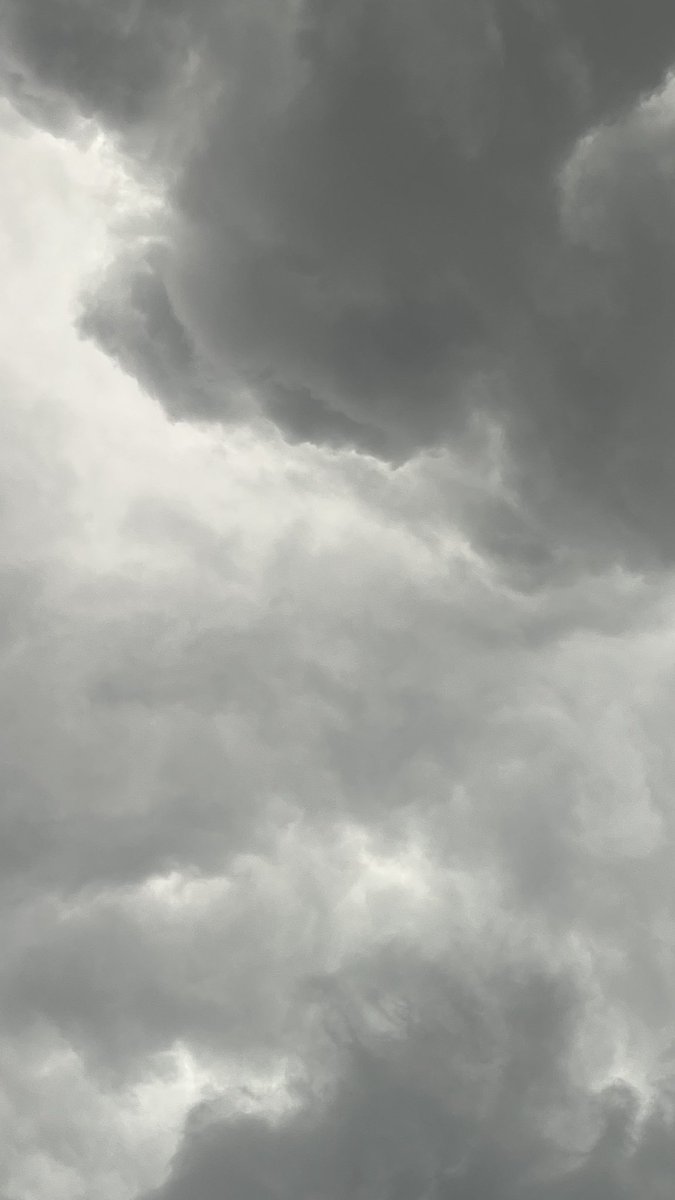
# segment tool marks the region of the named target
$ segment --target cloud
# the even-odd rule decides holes
[[[503,990],[492,1007],[511,1008],[507,1039],[498,1049],[486,1013],[475,1007],[464,1012],[451,983],[445,996],[435,995],[427,975],[422,991],[426,1011],[407,1009],[408,1032],[392,1029],[368,1046],[354,1034],[343,1046],[339,1073],[331,1089],[310,1096],[311,1103],[276,1120],[255,1116],[225,1116],[206,1104],[194,1110],[167,1184],[146,1195],[146,1200],[216,1200],[225,1193],[237,1198],[382,1196],[485,1197],[490,1200],[506,1195],[543,1196],[557,1200],[590,1195],[612,1200],[635,1195],[665,1197],[672,1164],[672,1119],[667,1107],[640,1114],[639,1098],[627,1086],[616,1086],[582,1098],[569,1075],[569,1024],[572,999],[557,980],[533,977],[497,983]]]
[[[172,415],[229,419],[242,414],[242,390],[293,439],[354,446],[397,460],[457,436],[474,412],[487,412],[505,427],[515,459],[516,486],[559,536],[590,537],[596,552],[672,555],[670,527],[661,515],[668,505],[671,280],[671,100],[640,107],[663,84],[675,53],[675,20],[665,0],[635,7],[626,1],[546,4],[422,0],[412,8],[400,2],[197,4],[126,3],[122,5],[22,2],[5,6],[6,87],[41,94],[45,122],[62,104],[113,131],[164,193],[166,219],[126,250],[89,306],[83,327],[161,397]],[[584,217],[590,191],[596,221]],[[560,186],[574,165],[575,183]]]
[[[671,7],[642,5],[639,45],[628,4],[436,4],[128,3],[23,3],[4,6],[5,82],[17,104],[60,136],[39,132],[4,112],[0,146],[8,167],[0,236],[7,300],[0,324],[1,631],[0,882],[3,1161],[0,1188],[13,1200],[100,1196],[106,1200],[285,1200],[500,1198],[660,1200],[672,1191],[672,840],[673,577],[656,556],[668,554],[668,388],[670,93],[656,94],[671,61]],[[174,422],[109,359],[110,355],[159,396]],[[641,573],[629,562],[645,540]]]
[[[240,436],[218,444],[167,426],[134,395],[114,409],[103,402],[108,437],[92,436],[102,418],[88,397],[43,461],[43,491],[17,496],[13,568],[31,541],[24,533],[59,512],[58,558],[37,543],[29,611],[22,591],[8,606],[12,639],[3,677],[3,709],[9,733],[2,774],[17,798],[3,807],[4,957],[1,975],[5,1029],[17,1040],[40,1028],[76,1055],[89,1086],[118,1112],[132,1089],[151,1077],[161,1056],[183,1042],[220,1093],[238,1068],[241,1094],[197,1108],[165,1195],[218,1196],[226,1176],[246,1196],[268,1188],[338,1196],[363,1189],[489,1189],[507,1180],[569,1173],[568,1156],[588,1153],[582,1132],[603,1126],[597,1089],[622,1072],[652,1086],[671,1035],[671,966],[655,948],[670,866],[669,721],[673,651],[665,583],[599,575],[523,593],[474,555],[446,521],[430,529],[431,479],[359,462],[352,478],[348,459]],[[286,1108],[270,1123],[262,1084],[261,1113],[242,1116],[250,1074],[288,1078]],[[22,419],[7,400],[32,478],[48,425],[37,405]],[[146,413],[150,446],[123,435],[136,404]],[[79,468],[69,476],[58,469],[79,444]]]

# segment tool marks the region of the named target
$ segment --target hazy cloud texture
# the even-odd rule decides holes
[[[172,414],[225,417],[239,413],[241,387],[293,438],[358,446],[397,460],[456,434],[477,407],[505,426],[515,451],[517,484],[536,508],[564,510],[578,538],[584,530],[575,496],[635,552],[672,555],[671,523],[664,516],[669,484],[672,286],[670,106],[639,105],[664,84],[675,52],[675,17],[667,0],[571,0],[537,4],[522,0],[419,0],[346,0],[161,3],[133,0],[114,6],[65,0],[8,0],[4,13],[8,85],[18,102],[43,121],[93,118],[122,139],[165,195],[165,220],[127,253],[89,303],[84,327],[164,400]]]
[[[1,1200],[643,1200],[670,1199],[675,1162],[673,815],[675,650],[672,508],[675,107],[669,72],[675,57],[675,8],[664,0],[192,0],[5,0],[2,10],[0,252],[7,295],[0,309],[0,792],[0,1128]]]

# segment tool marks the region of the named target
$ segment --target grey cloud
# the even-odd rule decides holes
[[[671,660],[660,638],[657,601],[669,603],[662,580],[630,586],[611,576],[555,583],[528,594],[454,549],[446,517],[430,527],[434,484],[427,471],[386,472],[377,464],[312,451],[230,445],[168,456],[158,480],[138,479],[134,446],[116,449],[132,481],[121,517],[124,553],[113,567],[88,565],[80,550],[82,494],[65,468],[65,447],[52,433],[42,490],[6,488],[8,564],[28,563],[35,603],[26,611],[24,588],[6,598],[11,631],[0,692],[7,733],[2,778],[24,789],[3,810],[4,961],[0,967],[4,1029],[19,1041],[38,1029],[70,1047],[97,1088],[120,1096],[152,1073],[157,1056],[182,1042],[221,1079],[234,1059],[252,1074],[290,1061],[302,1112],[274,1126],[265,1118],[224,1117],[221,1103],[196,1110],[163,1197],[326,1195],[490,1195],[560,1186],[560,1197],[583,1195],[592,1178],[615,1200],[603,1149],[584,1157],[602,1121],[588,1075],[610,1073],[617,1046],[656,1057],[672,1037],[672,969],[645,934],[669,919]],[[4,441],[41,462],[43,424],[17,406]],[[626,1162],[650,1200],[650,1167],[626,1148]],[[422,849],[412,882],[395,874],[417,842]],[[26,530],[44,530],[31,561]],[[622,638],[606,627],[612,605]],[[453,489],[442,474],[442,501]]]
[[[74,1048],[94,1078],[135,1081],[156,1055],[181,1040],[206,1057],[273,1064],[279,1055],[316,1059],[309,1023],[313,1004],[320,1024],[336,1007],[331,989],[308,998],[309,981],[338,979],[352,1024],[377,992],[422,1010],[406,1071],[418,1060],[421,1092],[430,1059],[458,1092],[472,1095],[487,1046],[499,1060],[503,1025],[517,1027],[512,1001],[496,983],[495,1002],[509,1012],[471,1025],[474,1004],[492,1004],[482,983],[496,962],[513,974],[523,954],[530,972],[551,970],[573,934],[597,966],[591,987],[572,960],[561,991],[601,989],[609,1014],[626,1005],[637,1042],[644,1027],[658,1043],[669,1036],[672,972],[643,938],[658,922],[669,872],[670,662],[660,641],[658,605],[663,581],[630,586],[611,575],[524,593],[453,547],[447,516],[430,519],[435,484],[427,471],[387,472],[376,464],[316,452],[229,446],[196,454],[161,449],[162,475],[145,483],[133,444],[116,451],[131,481],[120,521],[125,553],[111,564],[86,566],[81,484],[66,468],[66,444],[50,429],[48,461],[42,461],[48,406],[13,404],[6,389],[5,465],[20,447],[30,464],[44,463],[41,489],[4,480],[5,558],[16,590],[5,589],[5,643],[0,702],[5,730],[1,851],[5,918],[1,980],[6,1027],[16,1034],[43,1025]],[[423,848],[420,910],[391,869],[413,841]],[[453,1034],[466,1058],[423,1038],[447,1006],[464,1014]],[[375,886],[346,843],[350,829],[385,860],[384,884]],[[381,950],[407,930],[418,949],[393,961]],[[171,872],[188,887],[172,903]],[[151,893],[157,878],[169,880],[167,897]],[[443,474],[439,490],[445,503],[453,485]]]
[[[153,392],[160,395],[167,410],[182,414],[183,396],[191,394],[194,418],[225,417],[229,406],[233,411],[232,391],[226,384],[217,386],[202,363],[186,330],[177,318],[167,291],[155,266],[157,255],[151,246],[134,257],[131,270],[127,262],[117,262],[114,276],[109,274],[104,288],[94,287],[83,301],[83,312],[80,324],[83,335],[96,338],[100,345]]]
[[[294,1112],[273,1122],[260,1117],[219,1116],[217,1103],[192,1112],[168,1181],[145,1200],[215,1200],[226,1195],[234,1198],[303,1197],[337,1198],[374,1195],[391,1200],[410,1196],[461,1199],[541,1196],[557,1200],[592,1195],[607,1200],[643,1195],[657,1200],[666,1195],[672,1162],[671,1127],[662,1096],[646,1120],[638,1122],[638,1099],[626,1085],[609,1088],[592,1097],[578,1088],[568,1067],[578,1019],[577,999],[565,981],[525,970],[519,975],[491,977],[487,1002],[452,976],[445,978],[405,955],[392,976],[371,962],[368,967],[369,990],[349,1006],[351,1021],[345,1026],[343,1018],[331,1035],[338,1047],[335,1078],[317,1089],[303,1081]],[[369,1034],[359,1027],[359,1009],[381,1003],[387,1031]],[[393,982],[399,993],[386,995]]]
[[[649,833],[667,803],[667,753],[662,770],[646,756],[650,737],[665,748],[668,738],[650,708],[650,696],[667,698],[668,655],[657,666],[644,654],[636,628],[659,628],[652,589],[624,587],[610,575],[523,595],[443,549],[416,510],[431,511],[433,489],[424,471],[420,482],[359,464],[351,496],[335,465],[317,455],[295,462],[293,485],[280,464],[261,485],[252,477],[236,484],[237,447],[212,465],[225,473],[217,520],[175,511],[172,500],[138,500],[125,525],[144,569],[82,576],[72,569],[55,577],[43,566],[24,564],[27,531],[78,507],[55,468],[41,496],[4,489],[17,503],[17,542],[8,562],[15,591],[5,588],[5,632],[23,631],[8,647],[0,698],[7,737],[3,755],[6,789],[2,849],[4,882],[72,891],[172,869],[219,871],[241,850],[264,850],[294,808],[325,829],[346,818],[378,827],[420,810],[433,817],[439,842],[471,861],[484,853],[548,910],[568,912],[579,892],[599,885],[604,832],[614,821],[620,858],[630,845],[630,804]],[[577,778],[587,779],[592,765],[595,793],[606,808],[590,858],[578,844],[597,805],[579,810]],[[72,535],[73,516],[65,516],[66,529],[34,551],[50,560]],[[261,486],[274,516],[268,533],[250,514]],[[613,746],[627,746],[620,789],[612,764]],[[595,683],[582,696],[576,674],[583,660]],[[627,694],[613,721],[603,710],[618,692]],[[463,787],[471,802],[468,812],[458,795]]]
[[[641,126],[639,183],[633,158],[620,147],[634,136],[634,104],[661,84],[675,55],[675,20],[669,3],[591,0],[563,4],[388,2],[161,6],[149,2],[117,7],[26,1],[6,6],[7,40],[23,69],[117,132],[165,182],[171,229],[151,264],[139,249],[113,275],[84,324],[124,365],[157,390],[174,416],[232,415],[231,397],[242,380],[270,416],[294,438],[353,445],[399,460],[419,448],[455,437],[478,406],[503,422],[516,457],[516,484],[558,537],[585,537],[588,512],[594,541],[671,555],[670,532],[661,516],[669,492],[668,451],[673,432],[668,412],[671,253],[667,188],[648,123]],[[612,246],[579,245],[561,220],[558,174],[583,135],[614,122],[618,146],[613,165],[596,172],[595,187],[615,214]]]
[[[87,118],[104,112],[109,119],[124,125],[139,123],[158,96],[165,92],[189,46],[184,23],[176,5],[135,4],[133,0],[115,6],[93,5],[57,0],[54,4],[44,3],[7,7],[4,17],[9,34],[8,46],[16,51],[14,78],[19,67],[29,68],[45,88],[44,115],[48,120],[50,91],[65,92]]]
[[[5,1033],[69,1048],[93,1091],[117,1098],[140,1086],[177,1045],[212,1070],[211,1099],[194,1109],[169,1176],[153,1200],[380,1197],[385,1200],[661,1199],[672,1192],[672,862],[672,580],[593,563],[594,548],[628,546],[626,527],[667,549],[664,480],[647,447],[668,446],[668,374],[670,130],[665,107],[634,107],[668,69],[675,16],[663,5],[640,6],[649,33],[637,46],[631,5],[423,4],[128,4],[22,3],[4,6],[11,85],[30,89],[45,119],[62,104],[104,123],[167,194],[154,237],[133,242],[89,301],[82,327],[157,393],[173,416],[239,415],[245,390],[293,436],[411,460],[395,471],[369,455],[287,445],[267,432],[208,440],[139,414],[139,426],[78,420],[57,429],[54,396],[40,402],[3,378],[1,771],[2,1005]],[[243,1075],[287,1070],[290,1112],[251,1115],[222,1081],[237,1067]],[[58,1159],[75,1154],[63,1129],[39,1119],[30,1133]],[[644,382],[645,418],[634,416],[631,395]],[[490,447],[490,432],[505,422],[510,444]],[[648,323],[658,284],[662,323]]]
[[[210,1128],[188,1138],[168,1184],[148,1194],[146,1200],[217,1200],[224,1195],[264,1200],[268,1197],[343,1197],[375,1194],[393,1200],[413,1195],[463,1200],[494,1200],[514,1196],[535,1196],[553,1200],[576,1200],[591,1195],[601,1200],[627,1200],[638,1195],[659,1200],[666,1197],[672,1176],[672,1125],[656,1116],[650,1122],[642,1138],[636,1138],[629,1120],[612,1112],[615,1096],[607,1097],[606,1127],[580,1166],[570,1169],[540,1167],[540,1177],[531,1171],[531,1163],[509,1147],[492,1143],[485,1132],[475,1152],[466,1154],[467,1130],[462,1121],[454,1121],[409,1088],[400,1096],[388,1073],[377,1064],[371,1069],[376,1080],[368,1080],[366,1066],[349,1082],[348,1103],[337,1101],[319,1125],[306,1117],[278,1128],[253,1117]],[[378,1073],[384,1075],[381,1094],[377,1091]],[[363,1098],[363,1075],[371,1089]]]

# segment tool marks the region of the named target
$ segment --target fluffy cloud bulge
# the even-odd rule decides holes
[[[664,0],[22,0],[0,3],[0,263],[0,611],[0,1200],[671,1200],[675,1175],[675,743],[675,407],[675,6]]]

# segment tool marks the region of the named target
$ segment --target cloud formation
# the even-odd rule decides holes
[[[7,0],[1,14],[3,84],[15,109],[0,112],[7,183],[0,198],[0,250],[9,299],[0,319],[0,658],[0,903],[2,1200],[535,1200],[666,1200],[673,1177],[673,711],[675,664],[670,504],[673,114],[667,74],[675,54],[675,11],[663,1],[428,0],[192,0]]]
[[[670,923],[672,628],[668,582],[604,573],[522,591],[473,551],[433,506],[434,472],[416,465],[402,471],[241,435],[219,444],[166,425],[139,395],[93,402],[87,388],[57,429],[49,427],[47,400],[26,405],[26,384],[6,382],[4,462],[25,458],[18,478],[30,481],[42,463],[42,489],[6,482],[4,555],[17,592],[5,590],[8,638],[1,696],[6,725],[3,822],[3,1020],[7,1038],[25,1050],[30,1068],[7,1082],[14,1111],[43,1087],[40,1060],[73,1089],[73,1110],[56,1121],[51,1104],[25,1125],[28,1144],[10,1196],[59,1195],[68,1197],[93,1179],[103,1196],[141,1196],[158,1183],[167,1136],[152,1153],[115,1131],[115,1158],[100,1148],[99,1120],[120,1131],[139,1122],[135,1092],[174,1089],[196,1102],[162,1197],[408,1195],[582,1195],[621,1196],[616,1162],[639,1194],[660,1199],[668,1158],[672,961],[661,940]],[[202,1082],[189,1089],[165,1057],[183,1048]],[[469,486],[436,460],[446,497]],[[182,1112],[179,1101],[159,1122],[174,1130]],[[76,470],[63,468],[77,445]]]
[[[516,484],[547,520],[562,509],[577,538],[583,535],[582,506],[625,553],[672,554],[670,523],[663,518],[669,496],[672,279],[670,100],[647,102],[664,83],[675,54],[675,18],[667,1],[583,0],[535,5],[524,0],[424,0],[413,6],[398,0],[228,3],[92,3],[10,0],[4,14],[8,85],[17,99],[44,120],[94,118],[119,137],[166,196],[165,220],[126,253],[88,305],[83,327],[160,396],[173,415],[226,418],[242,414],[242,390],[292,438],[358,447],[398,460],[456,436],[475,411],[489,412],[505,428],[514,454]]]

